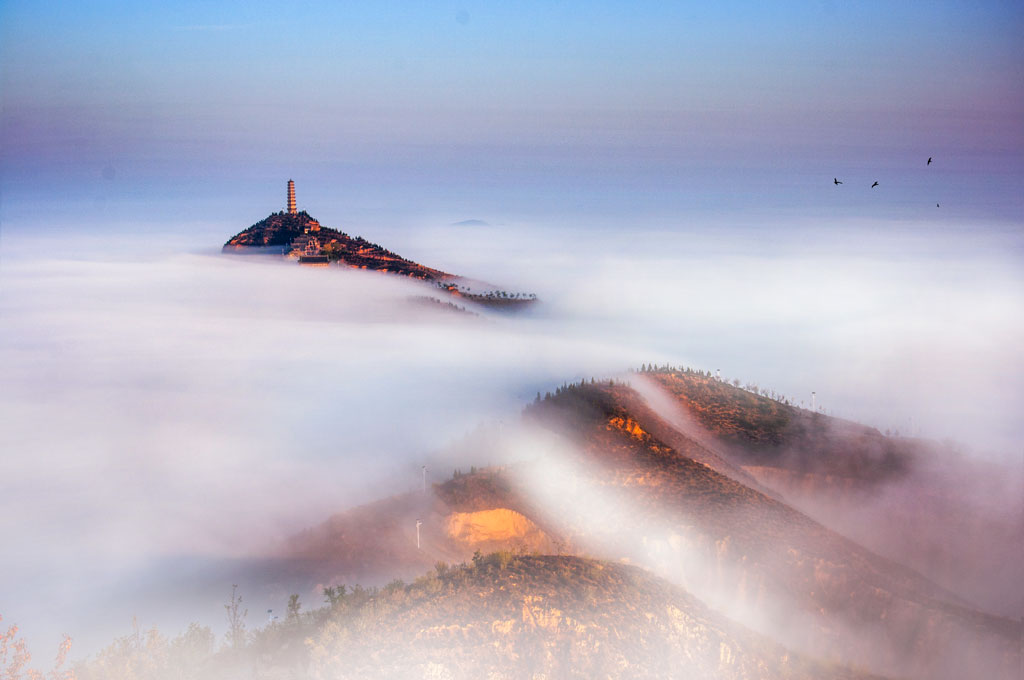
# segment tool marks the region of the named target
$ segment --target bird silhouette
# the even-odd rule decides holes
[[[836,178],[834,178],[834,184],[837,185],[843,184],[843,182],[841,182]]]
[[[879,183],[880,182],[876,181],[871,185],[871,188],[873,188],[879,185]]]
[[[930,165],[932,162],[932,157],[929,157],[927,161],[926,165]]]

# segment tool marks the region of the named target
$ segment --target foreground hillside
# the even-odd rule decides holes
[[[788,491],[760,472],[765,467],[833,480],[848,475],[854,488],[870,490],[914,478],[920,461],[913,449],[862,426],[796,410],[779,409],[759,395],[719,384],[708,376],[675,371],[662,376],[676,382],[676,392],[652,382],[650,372],[630,377],[631,383],[593,381],[564,386],[528,405],[515,437],[523,454],[520,463],[457,474],[442,483],[345,511],[291,538],[272,559],[234,565],[231,580],[244,588],[266,587],[260,599],[279,603],[290,592],[308,593],[345,584],[384,585],[396,578],[418,579],[412,590],[392,584],[373,607],[409,619],[411,628],[391,631],[414,647],[429,628],[442,638],[441,656],[411,657],[416,663],[439,664],[448,656],[476,672],[506,663],[501,639],[481,637],[488,625],[511,619],[489,608],[492,597],[508,597],[509,583],[484,581],[481,561],[451,582],[443,569],[422,583],[418,577],[439,562],[458,563],[495,550],[505,552],[495,576],[507,577],[511,554],[530,554],[525,565],[565,565],[569,556],[630,563],[681,588],[716,617],[716,628],[732,635],[729,650],[760,650],[735,666],[776,669],[773,653],[742,645],[737,622],[797,654],[886,676],[949,679],[966,677],[1017,678],[1021,660],[1021,622],[994,615],[896,560],[884,557],[792,505]],[[630,596],[601,581],[616,595],[601,596],[588,569],[571,568],[544,594],[546,605],[581,623],[575,633],[599,636],[571,643],[545,628],[515,629],[533,654],[569,655],[579,665],[583,648],[603,665],[622,638],[673,648],[659,609],[630,609]],[[363,657],[349,645],[358,637],[375,650],[364,668],[391,668],[396,674],[421,672],[393,663],[381,624],[361,619],[357,628],[309,629],[307,638],[323,633],[323,659]],[[590,617],[609,610],[630,632],[609,634],[568,599],[600,602]],[[452,597],[435,601],[430,614],[391,606],[411,607],[423,588]],[[498,438],[473,440],[471,454],[487,461]],[[657,678],[660,668],[642,642],[638,654],[653,664],[636,668]],[[895,513],[872,527],[880,533],[903,519]],[[633,627],[632,613],[640,612],[652,628]],[[698,408],[714,416],[698,427]],[[696,609],[674,604],[677,609],[702,620]],[[784,671],[784,677],[798,677],[797,665]],[[304,659],[301,645],[291,644],[290,651]],[[804,452],[790,456],[786,448],[794,444]],[[847,449],[845,442],[877,442]],[[691,649],[686,658],[705,658]]]
[[[437,561],[460,562],[467,560],[477,551],[509,550],[546,553],[558,551],[560,538],[549,525],[537,523],[538,514],[513,487],[513,473],[507,470],[489,469],[454,477],[424,493],[415,492],[389,498],[343,512],[291,538],[281,550],[279,559],[263,566],[263,580],[271,576],[277,582],[336,583],[377,583],[394,577],[411,578],[434,565]],[[419,548],[416,539],[416,522],[421,522]]]
[[[725,615],[747,622],[783,643],[830,659],[860,663],[884,674],[953,678],[983,668],[992,677],[1014,677],[1020,660],[1018,622],[981,612],[955,593],[829,529],[793,507],[750,473],[743,460],[671,425],[628,385],[605,382],[565,386],[529,407],[524,416],[528,425],[556,433],[566,444],[561,455],[547,455],[502,469],[491,469],[455,477],[425,494],[409,494],[344,513],[295,538],[277,565],[294,581],[336,583],[416,574],[437,560],[458,561],[478,550],[510,549],[595,555],[614,560],[627,559],[675,581]],[[416,548],[415,521],[421,520],[422,548]],[[854,468],[862,471],[873,459],[863,458]],[[862,480],[879,474],[868,469]]]
[[[156,634],[123,639],[77,670],[80,680],[187,677],[206,678],[493,678],[689,678],[695,680],[849,679],[869,677],[851,669],[822,663],[795,653],[718,615],[683,590],[634,567],[574,557],[518,555],[504,552],[477,556],[469,563],[450,567],[442,563],[410,584],[396,581],[377,591],[333,589],[326,595],[330,606],[302,614],[296,600],[287,620],[252,632],[241,642],[214,654],[201,629],[190,629],[193,635],[168,643]]]
[[[560,517],[588,550],[633,550],[631,556],[664,574],[678,574],[689,590],[727,614],[742,618],[755,616],[759,628],[800,649],[812,649],[826,657],[860,661],[888,674],[954,678],[983,668],[992,677],[1014,677],[1020,664],[1020,623],[978,611],[956,595],[907,568],[883,558],[819,524],[783,502],[704,463],[706,447],[680,435],[674,444],[651,433],[673,430],[630,386],[604,383],[567,386],[529,409],[527,416],[561,432],[580,449],[569,485],[550,485],[548,511],[551,517]],[[594,524],[578,507],[592,507],[596,501],[631,514],[627,522]]]
[[[690,421],[707,436],[704,440],[732,464],[803,512],[880,553],[909,566],[985,608],[1015,618],[1024,617],[1024,590],[1017,587],[1024,555],[1024,496],[1020,470],[1008,470],[971,458],[949,444],[885,434],[864,425],[799,408],[781,398],[772,398],[755,387],[742,388],[694,370],[650,368],[635,376],[634,382],[648,398],[658,398],[646,386],[654,386],[676,406],[658,413],[669,420]]]

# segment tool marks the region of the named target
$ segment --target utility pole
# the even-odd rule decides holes
[[[420,519],[416,519],[416,535],[417,549],[421,549],[420,528],[422,524]]]

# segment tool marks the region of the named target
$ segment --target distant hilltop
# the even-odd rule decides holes
[[[279,253],[306,266],[327,267],[333,263],[350,267],[398,274],[434,283],[443,291],[479,304],[507,309],[520,307],[536,301],[536,296],[522,293],[507,293],[477,282],[477,293],[456,281],[467,281],[461,277],[416,263],[365,239],[323,226],[305,211],[296,210],[294,181],[288,180],[287,210],[272,214],[229,239],[223,247],[223,252],[254,252]]]
[[[436,281],[451,278],[450,274],[415,263],[360,237],[352,237],[343,232],[323,226],[305,211],[297,211],[296,206],[294,181],[288,180],[288,210],[272,214],[231,238],[222,248],[226,252],[263,248],[278,250],[288,257],[296,258],[300,264],[311,266],[327,266],[333,261],[356,268],[395,273],[423,280]]]
[[[304,265],[323,266],[336,262],[356,268],[395,273],[423,280],[436,281],[452,278],[451,274],[415,263],[361,237],[353,237],[343,232],[323,226],[305,211],[290,213],[284,211],[272,214],[231,238],[224,246],[223,251],[229,252],[258,248],[274,248]]]

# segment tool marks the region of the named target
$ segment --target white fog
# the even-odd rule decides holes
[[[1020,236],[1012,231],[953,229],[939,243],[926,225],[905,223],[804,227],[788,232],[768,224],[703,230],[662,224],[624,236],[614,229],[503,224],[457,227],[438,221],[362,234],[411,259],[514,291],[538,293],[542,304],[516,317],[467,307],[479,316],[413,303],[411,296],[444,296],[430,286],[391,276],[344,269],[312,270],[265,258],[220,255],[218,241],[196,243],[182,236],[146,245],[140,237],[67,238],[58,252],[25,233],[7,237],[0,277],[0,450],[0,491],[7,510],[0,523],[6,546],[0,582],[19,586],[4,593],[5,618],[18,621],[29,641],[49,641],[65,630],[79,640],[83,654],[130,624],[118,600],[120,583],[161,578],[165,559],[216,560],[260,555],[282,538],[337,511],[415,486],[423,463],[432,462],[431,478],[442,479],[459,463],[437,452],[483,423],[514,422],[533,395],[580,378],[613,376],[650,361],[695,366],[809,402],[811,391],[826,411],[876,427],[958,442],[974,455],[1016,466],[1020,458],[1023,329],[1024,275],[1019,266]],[[246,225],[224,224],[203,229],[226,238]],[[149,611],[135,613],[147,624],[178,626]],[[214,601],[207,624],[219,624],[221,601]],[[104,597],[108,613],[94,611]]]

